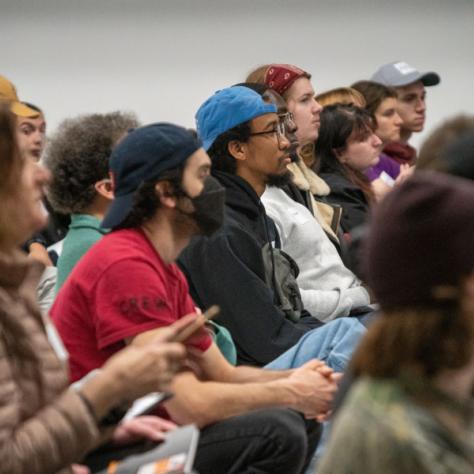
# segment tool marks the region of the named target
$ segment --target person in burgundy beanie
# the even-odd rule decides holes
[[[368,244],[365,250],[366,258],[366,270],[368,282],[382,308],[387,309],[411,306],[437,306],[445,299],[454,294],[461,277],[466,276],[474,269],[474,248],[471,244],[474,240],[474,187],[471,181],[430,171],[419,171],[415,175],[393,191],[378,206],[372,220]],[[389,220],[382,216],[390,216]]]
[[[318,474],[349,472],[356,474],[379,471],[385,474],[432,473],[453,473],[466,474],[474,472],[474,415],[472,401],[474,386],[474,233],[474,187],[471,181],[431,171],[420,171],[386,196],[374,213],[372,227],[368,240],[366,259],[369,281],[382,309],[382,314],[373,322],[354,355],[350,367],[356,380],[336,417],[329,442],[318,466]]]

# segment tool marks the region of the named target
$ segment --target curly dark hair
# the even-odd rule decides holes
[[[116,111],[111,113],[85,115],[63,121],[49,142],[44,158],[46,167],[50,169],[53,177],[47,192],[48,198],[54,210],[63,214],[78,213],[84,212],[92,203],[96,195],[95,183],[108,177],[108,160],[113,148],[122,137],[130,130],[139,126],[138,120],[133,113]]]
[[[219,135],[207,152],[212,161],[212,169],[215,170],[225,172],[232,174],[236,174],[236,160],[230,153],[228,147],[229,143],[234,140],[237,140],[241,142],[246,142],[249,140],[251,131],[249,122],[245,122]]]
[[[156,193],[155,186],[157,182],[164,181],[170,182],[170,192],[177,196],[185,195],[181,185],[182,178],[184,170],[184,164],[178,167],[163,173],[157,178],[152,180],[144,181],[140,186],[135,193],[131,210],[126,217],[120,224],[112,229],[117,230],[127,228],[135,228],[139,227],[152,218],[156,211],[161,205],[160,196]]]

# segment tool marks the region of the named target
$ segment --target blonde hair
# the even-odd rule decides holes
[[[266,72],[270,66],[270,64],[266,64],[261,66],[260,66],[255,69],[248,74],[246,80],[245,78],[245,82],[252,83],[265,84],[265,76]]]
[[[361,108],[365,108],[366,102],[362,94],[356,90],[350,87],[341,87],[326,91],[315,96],[316,100],[320,105],[324,107],[330,105],[338,104],[349,105],[354,105]]]

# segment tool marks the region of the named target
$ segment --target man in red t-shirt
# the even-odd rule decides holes
[[[187,282],[174,262],[194,234],[210,235],[223,224],[224,190],[209,174],[211,163],[200,142],[187,130],[170,124],[160,123],[133,130],[113,151],[110,162],[115,198],[102,224],[114,230],[91,248],[77,265],[57,296],[51,315],[69,352],[72,379],[77,380],[93,369],[101,367],[108,358],[126,344],[140,344],[155,336],[161,328],[196,310],[188,292]],[[337,375],[316,359],[295,370],[274,371],[242,366],[234,367],[225,360],[204,329],[188,341],[189,365],[192,369],[177,376],[170,387],[175,396],[165,404],[170,417],[179,424],[196,423],[202,430],[195,467],[201,472],[247,472],[300,473],[309,461],[319,436],[317,423],[305,421],[297,411],[309,418],[320,420],[326,419],[336,388]],[[256,102],[248,105],[255,117],[266,113],[277,114],[257,95]]]

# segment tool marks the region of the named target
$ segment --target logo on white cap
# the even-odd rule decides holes
[[[416,72],[416,69],[405,62],[397,62],[399,63],[395,63],[394,66],[401,74],[406,75],[410,74],[411,73]]]

